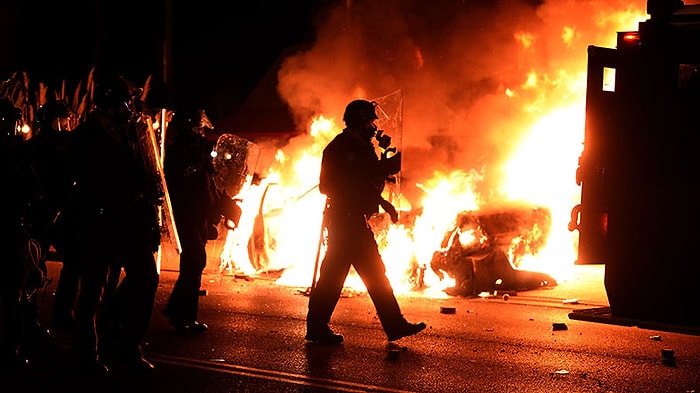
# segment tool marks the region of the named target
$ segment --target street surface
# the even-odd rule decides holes
[[[200,321],[209,324],[209,332],[196,336],[185,336],[174,332],[161,312],[177,274],[177,266],[163,266],[161,282],[145,353],[157,368],[147,377],[118,373],[106,380],[94,380],[77,375],[72,368],[70,337],[58,331],[28,375],[12,375],[0,392],[90,391],[101,392],[548,392],[695,392],[700,390],[700,334],[651,329],[571,319],[568,315],[573,311],[607,306],[602,266],[578,266],[575,279],[554,288],[477,298],[431,299],[417,295],[397,297],[405,316],[411,322],[424,321],[429,327],[417,335],[399,340],[390,348],[368,295],[351,292],[341,298],[330,326],[345,337],[344,345],[329,347],[308,344],[304,341],[307,298],[305,289],[275,285],[275,274],[247,277],[219,274],[216,268],[208,266],[202,286],[208,293],[201,297]],[[47,318],[60,262],[49,262],[50,276],[54,279],[42,299],[42,318]],[[442,313],[440,307],[455,307],[455,314]],[[662,350],[674,350],[671,357],[662,357]]]

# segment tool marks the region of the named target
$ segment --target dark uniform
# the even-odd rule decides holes
[[[211,153],[214,145],[203,136],[203,128],[213,128],[203,110],[192,110],[185,109],[176,111],[166,133],[166,141],[164,169],[174,217],[182,249],[179,261],[179,274],[168,300],[164,313],[179,332],[199,333],[208,330],[207,324],[198,322],[199,294],[202,275],[207,263],[206,243],[210,238],[211,231],[215,229],[222,217],[217,208],[219,198],[223,196],[215,187],[213,176],[214,171]]]
[[[326,225],[328,232],[327,251],[321,265],[319,279],[310,295],[307,318],[307,340],[327,344],[339,344],[344,338],[330,329],[328,324],[341,293],[349,268],[353,266],[363,281],[372,300],[389,341],[417,333],[426,328],[424,323],[411,324],[403,317],[389,281],[386,276],[386,270],[371,228],[368,223],[370,216],[378,212],[380,204],[391,216],[394,223],[398,219],[394,208],[381,195],[386,178],[400,170],[400,153],[389,159],[379,159],[371,141],[377,130],[373,120],[377,119],[373,103],[361,99],[348,104],[344,117],[347,127],[328,144],[323,153],[319,188],[328,198]]]

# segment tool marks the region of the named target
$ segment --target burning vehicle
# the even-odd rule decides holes
[[[446,235],[441,244],[441,249],[434,253],[430,263],[431,270],[443,280],[446,273],[455,279],[455,286],[444,290],[448,295],[469,297],[478,295],[483,292],[510,291],[529,290],[557,285],[556,279],[546,273],[519,269],[517,265],[524,255],[537,253],[546,243],[551,227],[551,216],[548,208],[538,207],[511,207],[494,211],[463,211],[458,214],[452,228]]]

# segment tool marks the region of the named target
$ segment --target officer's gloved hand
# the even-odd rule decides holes
[[[384,211],[388,213],[390,216],[392,223],[397,223],[398,221],[398,213],[393,205],[388,201],[384,199],[380,200],[380,205]]]
[[[397,152],[397,153],[390,157],[386,158],[380,160],[380,165],[383,171],[386,176],[392,175],[398,173],[401,169],[401,152]]]

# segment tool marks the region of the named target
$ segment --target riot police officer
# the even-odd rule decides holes
[[[318,281],[311,290],[308,307],[306,340],[323,344],[339,344],[343,342],[343,336],[330,330],[329,321],[338,301],[347,275],[352,265],[362,279],[375,306],[380,321],[389,341],[416,334],[427,327],[424,323],[409,323],[403,316],[386,274],[386,270],[371,228],[368,222],[369,217],[378,212],[381,205],[395,224],[398,219],[396,209],[381,196],[386,179],[400,171],[400,152],[389,158],[378,159],[372,140],[377,134],[375,103],[365,100],[354,100],[347,105],[344,114],[345,128],[324,148],[320,174],[319,190],[327,196],[327,252],[322,262]]]
[[[216,227],[222,216],[218,202],[225,194],[217,189],[213,178],[214,172],[211,153],[214,147],[204,134],[205,129],[214,129],[203,109],[182,108],[175,111],[166,133],[164,170],[179,238],[182,247],[179,263],[179,274],[169,298],[164,313],[176,330],[186,333],[201,333],[208,329],[207,324],[198,321],[199,294],[202,275],[207,263],[206,242],[216,238]]]

